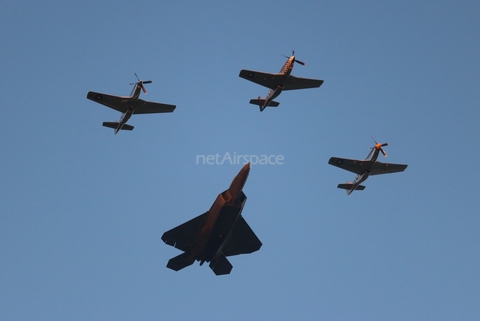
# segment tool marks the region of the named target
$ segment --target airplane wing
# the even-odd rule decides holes
[[[145,101],[141,99],[137,99],[135,102],[134,107],[134,114],[139,114],[160,113],[172,112],[175,110],[176,106],[174,105],[158,103]]]
[[[385,174],[388,173],[402,172],[406,169],[408,165],[400,164],[391,164],[387,163],[375,162],[372,166],[370,172],[371,170],[371,175]]]
[[[161,239],[167,244],[179,249],[183,251],[188,251],[193,243],[195,242],[195,238],[204,221],[205,221],[208,211],[207,212],[188,221],[168,231],[163,234]]]
[[[299,89],[316,88],[320,87],[323,83],[325,81],[321,80],[295,77],[290,75],[287,80],[285,85],[284,90],[294,90]]]
[[[89,91],[87,95],[87,98],[93,101],[101,104],[116,110],[123,113],[127,110],[129,106],[124,102],[127,97],[117,96],[110,95],[101,93],[93,92]]]
[[[329,160],[329,164],[360,175],[370,168],[371,162],[368,160],[357,160],[331,157]]]
[[[94,92],[88,92],[87,98],[91,100],[104,105],[111,108],[123,113],[130,107],[134,107],[134,113],[137,114],[160,113],[173,112],[177,106],[166,104],[145,101],[141,99],[133,100],[129,97],[117,96]]]
[[[259,250],[262,245],[261,241],[258,238],[249,226],[242,216],[240,216],[237,221],[235,225],[229,240],[223,250],[223,254],[226,256],[231,256],[235,255],[251,253]]]
[[[253,82],[271,89],[276,89],[279,85],[283,83],[285,76],[282,74],[274,74],[248,70],[241,70],[239,76],[240,77]]]

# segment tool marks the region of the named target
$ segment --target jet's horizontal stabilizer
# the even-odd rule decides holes
[[[349,183],[345,184],[338,184],[338,188],[347,190],[351,190],[353,186],[353,184]],[[364,190],[365,188],[366,187],[362,185],[358,185],[355,190]]]
[[[219,255],[219,258],[214,262],[215,261],[210,262],[209,266],[213,271],[216,275],[221,275],[230,274],[231,271],[233,267],[223,253]]]
[[[259,99],[252,99],[250,100],[250,104],[257,105],[261,107],[263,106],[266,100],[261,98]],[[271,101],[268,105],[267,107],[278,107],[280,103],[275,101]]]
[[[178,271],[188,266],[193,264],[195,260],[189,257],[189,256],[186,252],[184,253],[179,255],[169,260],[167,264],[167,267],[173,270]]]
[[[102,126],[107,127],[114,129],[117,129],[119,124],[119,122],[103,122]],[[124,124],[121,129],[122,130],[130,130],[130,131],[134,129],[134,126],[128,125],[129,124]]]

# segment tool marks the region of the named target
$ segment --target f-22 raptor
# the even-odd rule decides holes
[[[113,128],[116,135],[121,130],[133,130],[134,126],[128,125],[127,122],[134,113],[139,114],[160,113],[173,112],[177,106],[166,104],[145,101],[139,98],[141,91],[147,93],[144,84],[152,83],[152,80],[144,81],[139,79],[135,72],[138,82],[136,83],[131,83],[134,87],[130,96],[115,96],[91,91],[87,93],[87,98],[95,102],[99,103],[116,110],[123,114],[118,122],[103,122],[103,126]]]
[[[164,233],[161,239],[167,244],[175,247],[185,252],[168,261],[167,267],[173,270],[178,271],[194,263],[195,260],[200,261],[200,266],[205,262],[210,262],[209,266],[217,276],[231,273],[232,266],[226,257],[235,255],[251,253],[259,250],[262,244],[245,220],[241,214],[247,198],[242,190],[250,170],[250,163],[247,163],[233,180],[228,190],[221,193],[207,212]]]
[[[283,90],[291,90],[311,88],[315,88],[319,87],[323,84],[323,80],[303,78],[297,77],[290,75],[295,62],[305,66],[305,63],[296,59],[293,50],[292,52],[292,56],[289,57],[282,68],[279,73],[268,73],[249,70],[241,70],[239,76],[240,77],[266,87],[270,89],[265,99],[259,96],[258,99],[251,99],[250,104],[258,105],[261,112],[267,107],[275,107],[279,106],[279,102],[274,101],[275,98],[280,95]]]
[[[333,157],[329,158],[329,164],[357,174],[353,183],[349,182],[345,184],[339,184],[337,187],[341,189],[345,189],[348,196],[355,190],[364,190],[365,186],[360,184],[363,182],[371,175],[388,174],[386,173],[402,172],[406,169],[408,165],[400,164],[394,164],[384,163],[377,161],[380,152],[386,157],[387,155],[382,147],[388,146],[388,142],[383,144],[379,143],[375,142],[375,146],[373,147],[365,160],[360,160],[348,159]]]

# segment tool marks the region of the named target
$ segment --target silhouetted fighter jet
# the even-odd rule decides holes
[[[210,262],[209,266],[217,276],[231,273],[232,266],[226,257],[235,255],[251,253],[259,250],[262,244],[241,215],[247,197],[242,190],[250,170],[250,163],[247,163],[233,180],[229,188],[218,196],[209,211],[187,222],[164,233],[161,239],[167,244],[173,246],[185,252],[169,260],[167,267],[173,270],[178,271],[194,263],[195,260],[200,261],[200,266],[205,262]]]

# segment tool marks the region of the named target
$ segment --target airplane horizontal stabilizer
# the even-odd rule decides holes
[[[167,267],[175,271],[178,271],[188,266],[193,264],[195,260],[189,257],[189,255],[185,252],[169,260],[167,264]]]
[[[222,253],[216,261],[214,261],[210,262],[209,266],[213,271],[216,275],[221,275],[230,274],[231,271],[233,267],[223,253]]]
[[[116,130],[119,124],[118,122],[103,122],[102,126],[112,128]],[[130,130],[130,131],[134,129],[134,126],[128,125],[129,124],[124,124],[121,129],[124,130]]]
[[[337,187],[341,189],[350,190],[352,189],[353,184],[349,183],[345,184],[338,184],[338,186]],[[358,185],[355,190],[364,190],[365,188],[366,187],[362,185]]]
[[[258,106],[262,107],[265,102],[265,99],[251,99],[250,102],[250,104],[258,105]],[[271,101],[267,107],[278,107],[280,103],[275,101]]]

